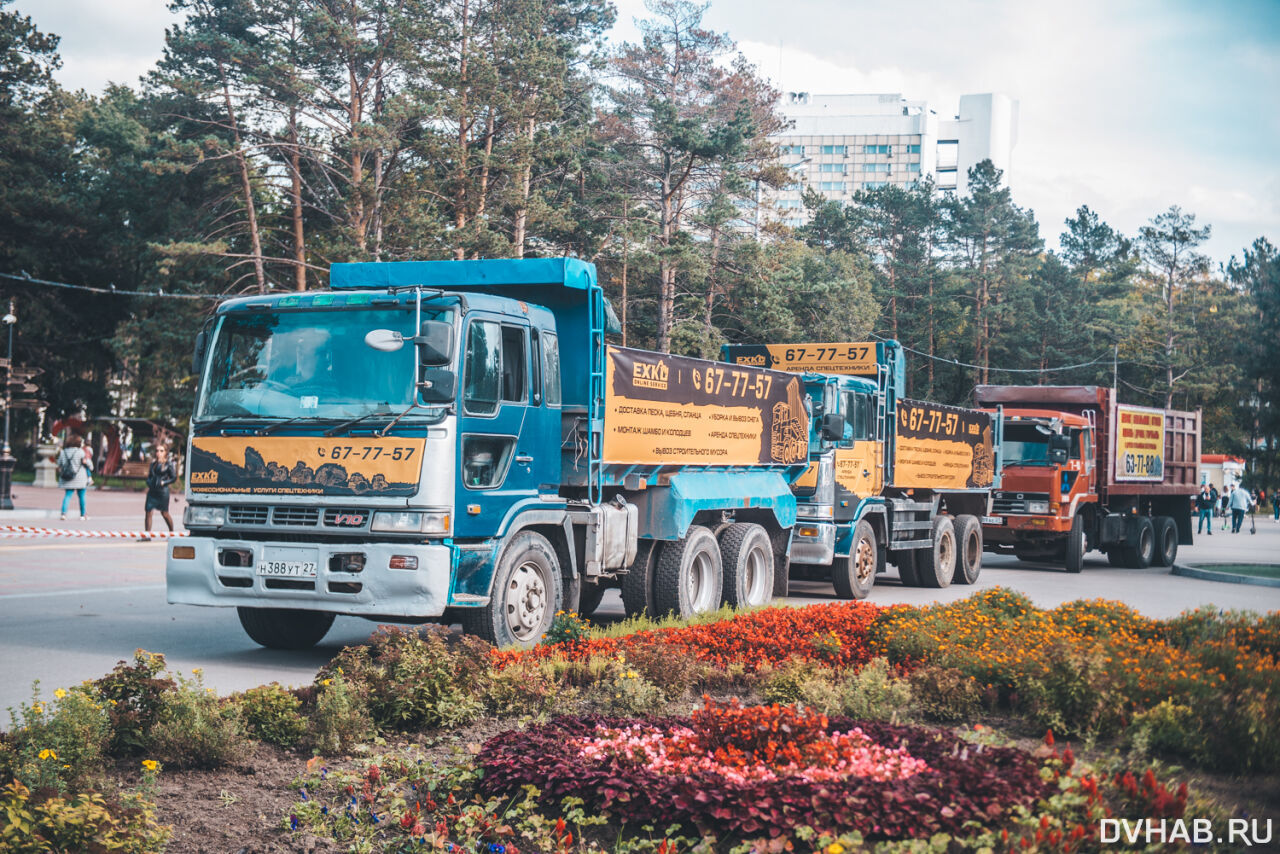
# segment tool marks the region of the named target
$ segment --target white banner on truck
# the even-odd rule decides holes
[[[1162,482],[1164,477],[1165,431],[1165,411],[1158,409],[1117,404],[1114,431],[1114,481],[1119,482]]]

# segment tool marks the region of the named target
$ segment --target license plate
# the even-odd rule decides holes
[[[1003,525],[1005,521],[1004,517],[1000,516],[982,516],[982,524],[995,525]]]
[[[261,576],[315,578],[317,574],[317,562],[313,551],[301,549],[269,549],[265,550],[263,557],[257,564],[257,574]]]

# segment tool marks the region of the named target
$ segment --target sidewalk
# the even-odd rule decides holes
[[[21,525],[80,530],[143,531],[145,492],[114,488],[87,488],[85,495],[88,520],[80,520],[79,507],[75,494],[70,497],[66,521],[58,519],[65,490],[54,488],[41,488],[26,484],[15,484],[11,490],[15,509],[11,511],[0,511],[0,525]],[[177,530],[182,530],[182,520],[185,503],[181,492],[173,491],[170,505],[170,512]],[[155,513],[152,520],[152,530],[165,530],[166,526],[159,514]]]

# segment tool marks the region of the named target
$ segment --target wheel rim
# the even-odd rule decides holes
[[[875,574],[875,557],[873,545],[868,538],[864,537],[859,540],[855,549],[854,560],[854,571],[855,577],[860,585],[866,583]]]
[[[714,589],[714,581],[713,576],[715,569],[710,555],[706,549],[699,549],[693,556],[690,563],[686,589],[691,608],[696,613],[711,610],[712,604],[707,601]]]
[[[746,558],[744,573],[743,588],[746,593],[746,600],[748,604],[755,605],[763,604],[765,600],[764,582],[766,575],[766,568],[769,555],[765,553],[764,548],[757,545],[750,550]]]
[[[1141,534],[1139,542],[1139,556],[1149,559],[1153,553],[1153,534],[1150,530],[1144,529]]]
[[[547,610],[547,585],[541,565],[533,561],[525,561],[513,572],[507,587],[506,618],[507,625],[513,635],[522,642],[534,639],[538,635]]]
[[[980,554],[977,535],[975,531],[970,530],[966,536],[964,546],[966,566],[973,567],[978,561]]]
[[[951,566],[954,573],[955,549],[954,538],[950,536],[944,536],[939,539],[938,557],[939,559],[937,569],[945,573],[947,567]]]

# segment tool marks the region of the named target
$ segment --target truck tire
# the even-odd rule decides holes
[[[901,582],[903,586],[914,587],[920,586],[917,570],[917,550],[904,550],[896,552],[896,564]]]
[[[653,581],[653,600],[657,615],[673,614],[682,619],[687,619],[696,614],[715,610],[720,604],[723,579],[723,566],[720,550],[714,534],[706,527],[693,525],[682,539],[664,544],[657,558]]]
[[[719,536],[719,545],[723,566],[723,602],[733,607],[754,607],[767,604],[772,598],[774,582],[775,564],[771,540],[766,530],[759,525],[748,523],[735,523],[724,529]]]
[[[516,535],[503,551],[496,568],[490,600],[486,606],[469,610],[464,616],[463,627],[469,633],[489,641],[499,647],[515,645],[528,648],[537,644],[551,625],[556,614],[563,606],[563,580],[555,549],[547,539],[537,532],[525,530]]]
[[[1131,539],[1136,544],[1132,545],[1125,544],[1123,553],[1126,567],[1133,569],[1144,569],[1151,565],[1155,550],[1155,542],[1154,527],[1149,517],[1138,516],[1135,522],[1136,528]]]
[[[594,583],[583,581],[581,585],[578,608],[579,615],[585,618],[591,616],[599,606],[607,588],[603,583]]]
[[[1083,518],[1078,514],[1073,517],[1071,526],[1065,541],[1064,568],[1068,573],[1080,573],[1083,569],[1083,561],[1085,550]]]
[[[628,618],[647,616],[652,618],[656,613],[653,598],[653,572],[655,552],[660,549],[660,544],[653,540],[642,539],[638,542],[636,558],[621,579],[621,593],[625,613]]]
[[[1175,563],[1178,550],[1178,530],[1174,518],[1161,516],[1153,518],[1154,540],[1154,548],[1152,565],[1164,567],[1172,567]]]
[[[960,584],[974,584],[980,575],[983,550],[983,541],[981,523],[979,519],[972,515],[960,515],[955,517],[953,522],[957,549],[956,568],[953,581]]]
[[[836,594],[843,599],[865,599],[874,585],[877,568],[880,563],[880,556],[874,530],[868,521],[864,519],[857,522],[854,529],[850,553],[843,557],[837,556],[832,567],[832,578]]]
[[[1115,545],[1106,551],[1109,564],[1113,567],[1122,568],[1127,566],[1127,558],[1125,552],[1125,548],[1121,545]]]
[[[917,551],[916,573],[921,587],[931,588],[944,588],[950,585],[953,579],[956,567],[956,543],[954,525],[949,516],[939,516],[934,519],[931,531],[933,544],[930,548]]]
[[[253,641],[269,649],[295,650],[310,649],[323,638],[334,622],[335,615],[331,613],[303,610],[268,608],[237,607],[237,614],[244,630]]]

